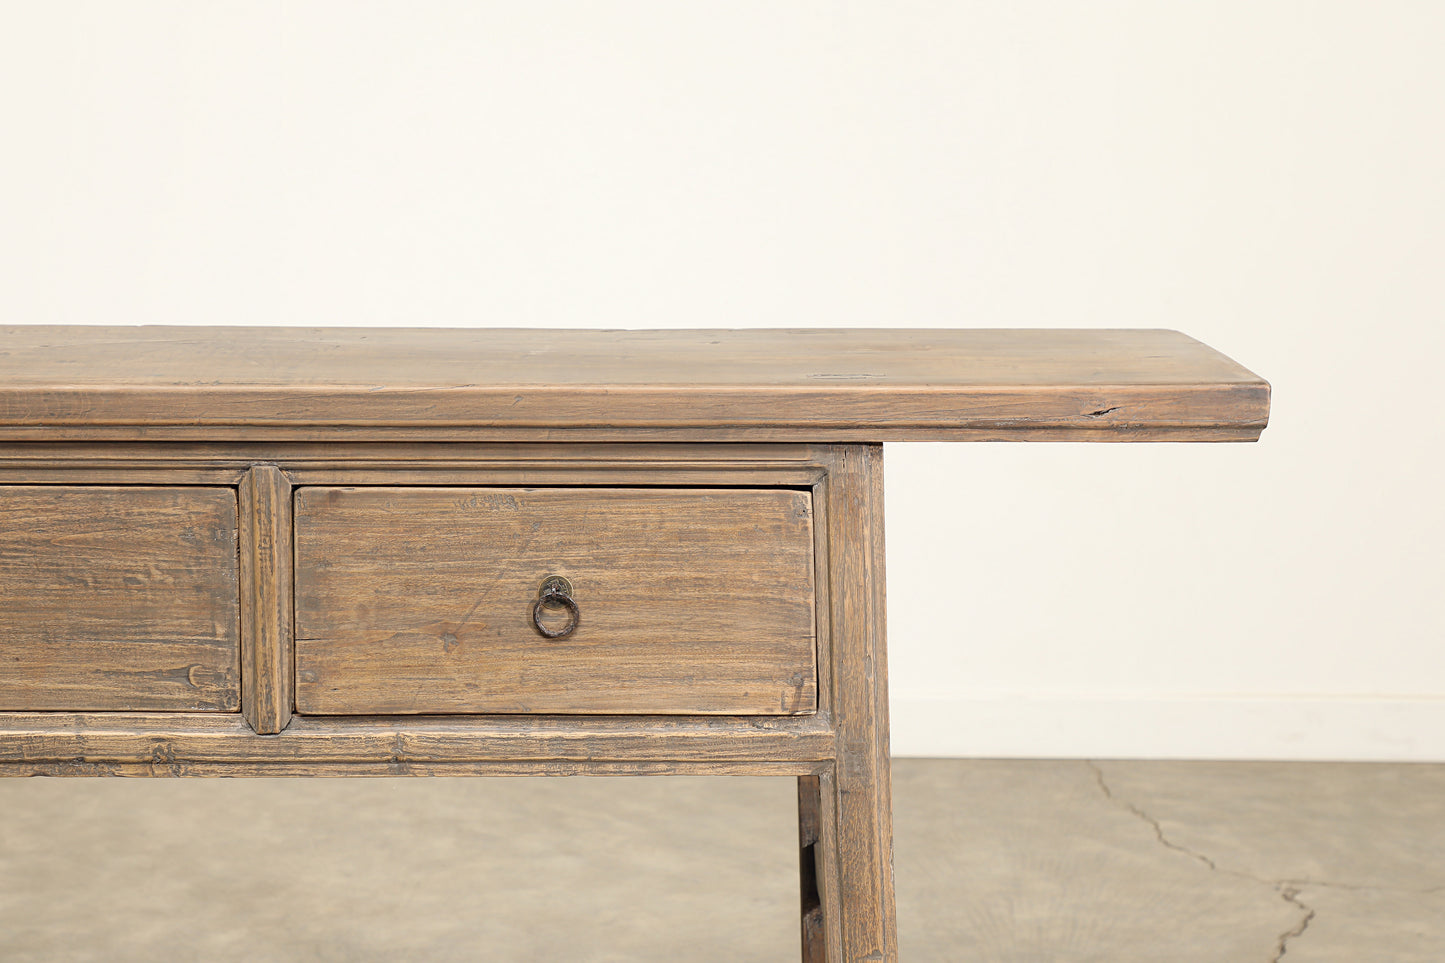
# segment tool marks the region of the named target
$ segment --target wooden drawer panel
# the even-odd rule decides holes
[[[316,714],[459,713],[675,713],[798,714],[816,710],[814,563],[810,492],[791,490],[688,489],[300,488],[295,497],[297,711]],[[570,578],[581,615],[577,630],[563,639],[546,640],[532,624],[532,608],[542,581],[550,573]]]
[[[237,510],[234,490],[217,487],[0,486],[0,710],[237,710],[239,701]]]

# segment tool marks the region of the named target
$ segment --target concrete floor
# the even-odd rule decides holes
[[[797,959],[795,794],[791,779],[599,779],[270,780],[0,780],[0,961],[780,961]],[[1445,961],[1445,766],[1306,764],[1121,763],[900,760],[895,763],[896,864],[901,953],[903,961],[1263,963],[1287,956],[1290,963]]]

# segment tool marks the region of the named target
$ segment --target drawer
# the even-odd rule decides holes
[[[311,488],[295,491],[296,711],[306,714],[478,713],[717,714],[775,715],[812,713],[817,707],[813,534],[810,492],[788,489],[544,488]],[[576,629],[563,638],[547,639],[532,622],[540,587],[549,574],[570,580],[578,616]],[[543,626],[566,619],[562,606],[543,609]]]
[[[237,711],[239,702],[237,506],[234,490],[220,487],[46,486],[0,486],[0,710]]]

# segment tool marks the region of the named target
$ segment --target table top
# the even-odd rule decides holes
[[[1176,331],[1124,329],[695,329],[635,330],[475,328],[340,328],[104,326],[19,326],[0,329],[0,439],[288,438],[327,428],[357,438],[439,438],[476,440],[881,441],[910,440],[1254,440],[1268,423],[1269,383],[1213,349]]]

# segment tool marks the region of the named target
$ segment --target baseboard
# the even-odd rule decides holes
[[[1288,760],[1445,762],[1445,699],[1335,698],[1241,698],[1077,699],[1040,697],[954,698],[895,694],[890,705],[893,755],[921,757]]]

